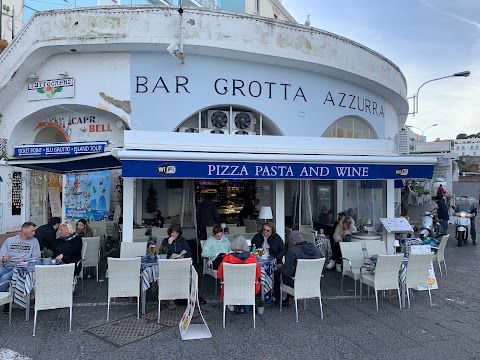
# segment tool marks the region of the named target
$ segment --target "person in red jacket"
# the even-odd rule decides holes
[[[256,264],[256,273],[255,277],[256,281],[255,286],[255,293],[258,293],[260,289],[260,281],[261,271],[256,256],[252,253],[249,252],[249,247],[246,240],[243,236],[236,236],[232,241],[230,246],[231,252],[225,255],[218,269],[217,274],[218,278],[223,281],[224,277],[223,268],[224,263],[239,264]],[[224,295],[224,290],[222,285],[222,290],[220,295],[220,299],[223,299]]]

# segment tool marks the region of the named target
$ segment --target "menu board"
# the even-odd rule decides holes
[[[380,220],[387,231],[389,233],[410,233],[414,232],[414,231],[412,227],[409,223],[407,219],[403,217],[399,217],[401,218],[380,218]]]

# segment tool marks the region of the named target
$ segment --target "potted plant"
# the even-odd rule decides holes
[[[160,245],[159,249],[159,253],[158,257],[161,259],[167,259],[167,257],[168,249],[165,247]]]
[[[51,264],[51,260],[53,256],[53,254],[52,250],[48,249],[49,248],[44,247],[41,254],[43,260],[43,264],[46,265],[47,265]]]
[[[264,300],[260,298],[256,302],[257,313],[260,315],[264,313],[265,303],[265,301]]]

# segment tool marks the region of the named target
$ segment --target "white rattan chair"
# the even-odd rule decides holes
[[[81,266],[82,267],[80,272],[79,273],[76,277],[77,282],[80,277],[82,281],[82,294],[84,290],[83,275],[83,263],[85,262],[85,258],[86,254],[87,243],[82,240],[82,242],[81,259],[76,263],[77,268]]]
[[[154,237],[158,238],[156,239],[160,238],[162,239],[168,236],[168,228],[162,228],[152,227],[152,232],[151,236]]]
[[[440,243],[439,247],[437,251],[434,255],[433,260],[437,262],[438,264],[441,275],[442,278],[443,276],[441,262],[443,262],[445,268],[445,272],[447,275],[447,269],[445,259],[445,250],[449,237],[449,235],[444,235],[441,240]]]
[[[140,281],[141,257],[134,258],[122,259],[108,257],[107,259],[109,272],[108,281],[108,293],[107,316],[107,321],[109,321],[109,314],[111,298],[122,297],[137,297],[137,318],[139,318],[140,294]]]
[[[13,294],[11,286],[11,284],[6,292],[0,292],[0,306],[2,305],[9,304],[9,326],[11,323],[11,316],[12,308]],[[6,283],[11,283],[11,281],[9,279],[8,281],[0,283],[0,285],[2,285]]]
[[[386,249],[385,242],[381,241],[371,240],[364,242],[367,255],[368,259],[369,258],[374,255],[385,255],[387,254]]]
[[[135,257],[144,256],[146,255],[147,247],[148,242],[140,242],[128,243],[122,242],[120,246],[120,258],[131,258]]]
[[[224,271],[223,289],[224,293],[223,308],[223,327],[225,328],[226,307],[229,305],[253,305],[253,317],[254,329],[255,327],[255,298],[256,268],[257,264],[236,264],[224,263],[223,267]]]
[[[150,236],[142,236],[138,237],[133,237],[133,242],[148,242],[150,240]]]
[[[213,226],[207,226],[206,228],[206,232],[207,238],[213,235]]]
[[[304,240],[315,245],[315,234],[311,232],[301,232],[301,234]]]
[[[405,285],[407,293],[408,305],[410,309],[410,298],[409,289],[419,287],[426,287],[428,290],[431,307],[432,305],[432,301],[430,288],[429,281],[429,271],[430,265],[434,255],[433,253],[421,254],[414,254],[410,253],[408,262],[406,274]]]
[[[256,220],[244,219],[244,222],[246,230],[245,232],[250,233],[256,233],[258,229],[257,228],[257,222]]]
[[[218,278],[217,274],[217,270],[213,270],[212,268],[208,266],[208,258],[204,257],[203,258],[203,264],[202,279],[202,283],[201,287],[203,291],[204,278],[205,274],[213,277],[215,282],[215,298],[217,295],[217,282]],[[203,251],[203,247],[206,240],[200,240],[201,248]]]
[[[134,238],[139,237],[143,237],[147,235],[145,234],[148,229],[146,228],[135,228],[137,229],[133,229],[133,236]]]
[[[174,259],[170,260],[166,259],[158,259],[158,269],[160,276],[157,281],[158,289],[158,323],[160,323],[161,300],[166,300],[189,299],[190,291],[190,282],[192,261],[189,257],[184,259]]]
[[[294,279],[294,286],[293,288],[282,283],[280,287],[280,299],[283,299],[283,292],[286,292],[294,297],[296,314],[296,322],[298,322],[298,308],[297,299],[304,299],[304,309],[306,309],[306,298],[314,298],[318,297],[320,305],[321,320],[323,317],[323,310],[320,287],[321,277],[325,262],[325,258],[318,259],[298,259]],[[280,311],[282,311],[282,303],[280,300]]]
[[[35,304],[34,308],[35,312],[34,317],[33,336],[35,336],[36,324],[38,311],[43,310],[47,310],[59,308],[70,308],[70,322],[69,331],[71,331],[72,323],[73,293],[72,288],[74,280],[74,276],[75,264],[58,265],[35,265]]]
[[[99,272],[98,271],[99,267],[100,253],[100,237],[83,237],[82,242],[87,244],[83,265],[82,272],[87,268],[92,267],[96,267],[96,279],[98,283]]]
[[[230,227],[229,230],[229,234],[231,235],[235,235],[244,233],[248,232],[246,230],[246,226],[239,226],[235,227]]]
[[[342,274],[341,286],[341,290],[343,290],[343,282],[344,276],[350,276],[354,281],[354,295],[356,300],[356,283],[360,278],[360,269],[364,264],[364,258],[362,244],[361,242],[341,242],[339,243],[342,255],[342,263],[343,267]]]
[[[365,273],[362,268],[360,280],[360,301],[362,297],[362,284],[365,284],[370,287],[374,288],[375,293],[377,312],[378,310],[378,290],[391,290],[396,289],[398,294],[399,302],[399,306],[401,309],[401,303],[399,283],[399,274],[400,268],[403,258],[403,253],[398,255],[379,255],[377,261],[374,275]],[[369,287],[368,289],[368,298],[369,296]]]

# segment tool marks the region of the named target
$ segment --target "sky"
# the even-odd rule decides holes
[[[480,0],[294,0],[283,0],[282,4],[301,25],[310,14],[311,26],[349,38],[383,55],[399,67],[407,80],[408,96],[413,96],[425,81],[468,70],[472,73],[469,77],[449,78],[432,82],[422,87],[419,93],[418,112],[415,116],[409,115],[405,124],[419,128],[412,130],[420,134],[423,130],[428,142],[437,139],[455,139],[459,133],[473,134],[480,133]]]

